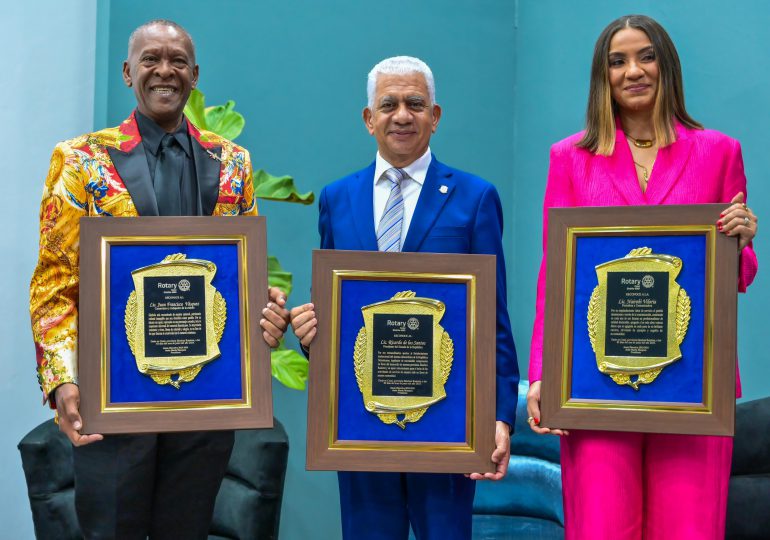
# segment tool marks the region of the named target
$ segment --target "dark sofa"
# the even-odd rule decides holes
[[[537,436],[527,427],[524,400],[526,385],[522,384],[519,390],[518,415],[508,475],[498,483],[479,482],[474,503],[473,539],[494,540],[513,538],[550,540],[563,538],[563,518],[558,438],[550,436]],[[210,539],[277,539],[283,487],[288,451],[288,442],[282,425],[276,421],[274,430],[239,431],[227,475],[217,499]],[[728,506],[726,536],[730,540],[770,539],[770,397],[740,404],[737,408],[735,440]],[[70,445],[50,420],[35,428],[19,443],[29,494],[36,534],[39,539],[76,539],[81,538],[75,517]]]
[[[279,525],[284,482],[288,456],[288,438],[282,425],[276,420],[272,429],[237,431],[233,450],[226,475],[217,497],[209,539],[224,540],[278,539]],[[18,445],[26,478],[36,537],[40,540],[65,540],[82,538],[74,510],[74,482],[71,444],[50,419],[36,427],[24,437]]]
[[[726,524],[726,539],[731,540],[770,539],[770,397],[738,404],[736,414],[736,425]]]
[[[479,482],[474,503],[473,539],[477,540],[528,539],[548,540],[564,538],[558,439],[553,436],[537,436],[527,427],[525,399],[527,384],[524,380],[519,388],[516,429],[511,441],[512,449],[508,475],[502,481],[495,483]],[[727,513],[726,536],[727,540],[770,540],[770,397],[738,404],[736,411],[736,426]]]

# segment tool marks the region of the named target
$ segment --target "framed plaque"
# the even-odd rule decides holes
[[[133,433],[257,428],[272,426],[270,350],[262,338],[259,323],[262,309],[268,302],[265,225],[264,217],[240,217],[230,219],[211,217],[82,218],[80,222],[80,280],[78,350],[81,411],[86,433]]]
[[[307,470],[323,470],[468,473],[493,471],[495,386],[496,324],[495,256],[475,255],[317,250],[313,252],[313,299],[319,328],[310,350],[308,413]]]
[[[582,208],[553,208],[549,210],[547,285],[541,400],[541,426],[564,428],[690,434],[733,435],[734,423],[738,258],[737,239],[719,233],[715,224],[725,204]]]

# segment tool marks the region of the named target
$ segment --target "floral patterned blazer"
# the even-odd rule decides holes
[[[32,327],[36,350],[38,378],[45,402],[56,387],[67,382],[77,382],[77,353],[79,274],[79,219],[84,216],[128,217],[159,215],[145,153],[133,112],[121,125],[81,136],[57,144],[53,152],[41,202],[39,257],[30,285],[30,307]],[[257,215],[250,158],[247,150],[213,133],[199,130],[188,121],[188,125],[204,216]]]

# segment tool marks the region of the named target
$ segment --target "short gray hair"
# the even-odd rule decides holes
[[[165,26],[173,28],[179,32],[188,40],[191,48],[193,64],[195,64],[195,46],[192,37],[188,31],[176,22],[166,19],[153,19],[139,26],[130,34],[128,42],[128,53],[129,57],[137,36],[143,31],[153,26]]]
[[[426,63],[417,58],[408,56],[398,56],[389,58],[383,60],[374,66],[368,75],[367,88],[368,108],[373,109],[377,79],[379,74],[392,75],[405,75],[415,73],[423,74],[427,86],[431,103],[435,105],[435,87],[434,78],[431,70]]]

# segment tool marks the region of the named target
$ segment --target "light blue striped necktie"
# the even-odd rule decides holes
[[[401,169],[395,168],[391,168],[383,173],[385,177],[391,184],[391,190],[385,208],[385,210],[380,220],[377,232],[378,251],[391,252],[397,252],[401,250],[401,236],[404,213],[403,197],[401,191],[401,181],[409,176]]]

